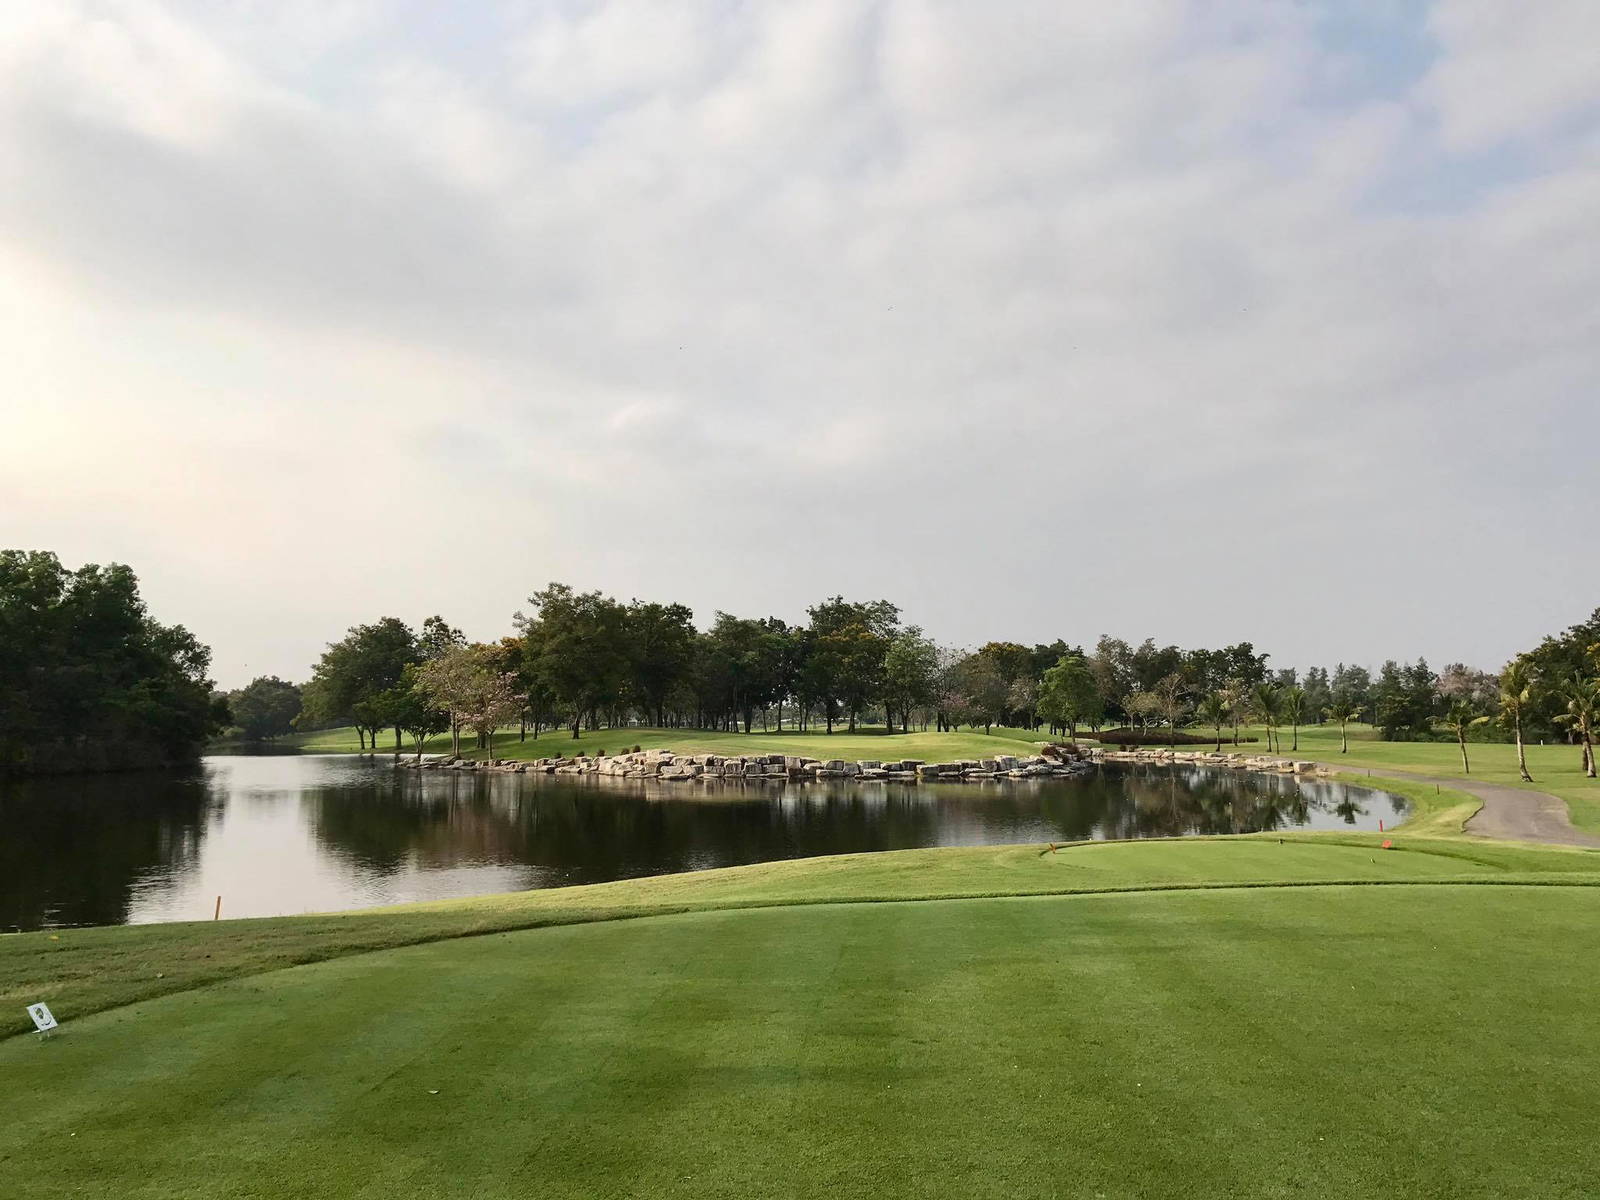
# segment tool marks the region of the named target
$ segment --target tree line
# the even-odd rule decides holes
[[[830,597],[808,608],[803,623],[717,612],[702,630],[687,605],[614,598],[555,582],[530,596],[528,609],[514,616],[514,632],[493,643],[469,643],[441,617],[429,617],[417,631],[393,616],[353,628],[324,652],[304,690],[300,729],[353,723],[363,749],[391,730],[397,750],[408,735],[417,747],[436,732],[451,731],[456,749],[467,732],[483,745],[494,729],[518,723],[524,736],[560,725],[578,739],[584,730],[637,725],[750,732],[754,729],[853,730],[866,722],[895,731],[1005,726],[1049,729],[1069,735],[1119,721],[1141,728],[1162,720],[1177,721],[1190,693],[1267,680],[1266,657],[1247,643],[1216,649],[1185,650],[1103,637],[1091,651],[1060,640],[1050,643],[989,642],[972,651],[939,644],[903,619],[895,603]],[[233,695],[236,714],[287,695],[288,684],[267,678]]]
[[[495,729],[518,724],[523,736],[564,725],[576,739],[588,730],[646,725],[731,731],[856,728],[865,721],[895,731],[1002,726],[1049,730],[1069,737],[1118,725],[1119,740],[1158,742],[1195,723],[1237,743],[1242,725],[1262,726],[1269,751],[1297,750],[1302,725],[1371,722],[1387,740],[1454,739],[1467,740],[1540,735],[1593,743],[1595,675],[1600,675],[1600,613],[1517,659],[1507,673],[1491,674],[1456,663],[1437,673],[1425,662],[1385,662],[1375,676],[1359,665],[1272,670],[1251,643],[1193,649],[1102,636],[1091,649],[1066,643],[990,642],[970,651],[936,643],[887,600],[852,601],[836,595],[810,607],[803,624],[717,612],[703,631],[685,605],[614,598],[555,582],[530,596],[528,610],[514,616],[514,632],[493,643],[471,643],[439,616],[414,630],[393,616],[353,628],[325,651],[305,689],[298,728],[354,723],[364,749],[391,729],[396,750],[408,734],[418,750],[431,735],[449,730],[455,751],[469,732],[482,747]],[[1526,696],[1505,723],[1505,688]],[[291,685],[257,680],[278,695]]]

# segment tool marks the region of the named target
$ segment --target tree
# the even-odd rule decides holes
[[[454,728],[457,735],[452,741],[459,752],[459,724],[453,726],[450,713],[436,704],[423,685],[422,672],[427,664],[408,664],[403,676],[402,683],[386,700],[388,720],[412,737],[416,756],[420,761],[427,739],[435,734]],[[442,655],[427,659],[428,663],[437,662]]]
[[[1426,735],[1433,722],[1436,697],[1436,678],[1424,659],[1420,659],[1413,665],[1401,665],[1392,660],[1385,662],[1373,690],[1374,723],[1378,725],[1385,739],[1407,741]]]
[[[1077,725],[1097,719],[1104,710],[1093,672],[1082,653],[1073,653],[1061,657],[1054,666],[1045,671],[1038,695],[1039,712],[1049,723],[1067,728],[1069,740],[1075,742]]]
[[[1132,718],[1123,705],[1124,698],[1138,690],[1133,668],[1133,650],[1125,641],[1103,635],[1097,641],[1095,653],[1087,659],[1099,693],[1106,708],[1116,708],[1131,725]]]
[[[1445,714],[1441,719],[1443,724],[1454,733],[1458,743],[1463,764],[1463,773],[1470,774],[1467,746],[1468,734],[1471,728],[1487,723],[1491,718],[1479,711],[1471,699],[1461,696],[1452,700]]]
[[[1353,708],[1355,713],[1351,720],[1359,720],[1361,713],[1370,708],[1372,685],[1369,672],[1363,667],[1338,663],[1330,680],[1332,695],[1330,707]]]
[[[1348,699],[1337,699],[1325,712],[1326,717],[1335,721],[1339,724],[1341,735],[1341,753],[1347,753],[1348,749],[1347,725],[1351,721],[1358,719],[1361,709],[1357,704]]]
[[[849,728],[854,732],[860,712],[871,699],[882,694],[885,660],[891,641],[898,632],[899,608],[888,601],[849,602],[838,595],[808,609],[812,640],[813,684],[823,689],[820,697],[827,706],[828,729],[831,734],[836,703],[842,706],[849,719]]]
[[[1298,726],[1303,721],[1307,708],[1307,698],[1305,690],[1297,686],[1290,686],[1281,691],[1282,716],[1292,724],[1292,743],[1291,752],[1298,752]]]
[[[1583,771],[1588,778],[1597,778],[1597,773],[1594,749],[1594,735],[1596,727],[1600,722],[1600,681],[1575,672],[1559,684],[1555,690],[1564,706],[1563,711],[1555,716],[1555,722],[1569,726],[1581,740]]]
[[[351,627],[342,640],[329,645],[314,668],[312,680],[305,690],[303,706],[313,725],[349,719],[356,725],[362,750],[367,749],[369,734],[375,750],[377,730],[389,724],[385,710],[391,707],[384,696],[400,685],[406,666],[418,660],[417,637],[408,625],[396,618],[386,617],[373,624]],[[401,729],[395,728],[395,750],[400,748]]]
[[[1158,711],[1169,727],[1169,746],[1175,745],[1176,730],[1186,712],[1185,685],[1181,673],[1174,671],[1159,679],[1151,691]]]
[[[233,722],[244,739],[252,741],[270,740],[294,731],[294,719],[299,716],[302,704],[300,688],[275,676],[262,676],[253,680],[246,687],[229,693],[228,702]]]
[[[1241,677],[1232,677],[1222,688],[1218,689],[1218,694],[1227,705],[1229,718],[1232,726],[1232,744],[1237,747],[1239,743],[1239,735],[1240,723],[1247,703],[1250,685]]]
[[[166,765],[191,759],[226,717],[226,704],[214,698],[209,678],[210,652],[181,626],[164,626],[149,616],[132,569],[120,564],[88,564],[69,572],[52,552],[0,551],[0,771],[119,769]]]
[[[1216,748],[1219,753],[1222,747],[1222,729],[1229,719],[1233,709],[1230,698],[1221,690],[1215,690],[1206,694],[1197,705],[1196,712],[1199,719],[1214,726],[1216,737]]]
[[[971,724],[984,724],[986,734],[992,732],[992,726],[1001,718],[1009,697],[1009,686],[992,657],[976,653],[963,660],[957,672],[959,694]]]
[[[1304,702],[1305,711],[1316,721],[1320,722],[1326,709],[1333,703],[1333,695],[1328,671],[1321,667],[1312,667],[1306,671],[1303,687],[1305,695]]]
[[[527,645],[529,668],[571,716],[573,739],[579,739],[583,720],[621,695],[628,668],[624,635],[625,611],[617,602],[599,592],[577,593],[567,584],[552,583],[529,598],[537,613],[531,618],[518,613],[515,618]]]
[[[1502,722],[1509,722],[1514,734],[1520,778],[1525,782],[1534,782],[1527,767],[1523,735],[1523,717],[1532,697],[1534,682],[1533,672],[1523,658],[1517,658],[1506,664],[1499,677],[1498,700]]]
[[[640,707],[650,715],[653,724],[659,727],[665,725],[665,708],[668,697],[686,680],[693,662],[695,639],[692,610],[681,604],[644,603],[634,599],[626,609],[625,622],[629,676]]]
[[[1249,693],[1249,704],[1252,715],[1265,727],[1269,753],[1277,752],[1274,743],[1281,702],[1279,689],[1271,683],[1262,682],[1255,685]]]
[[[503,658],[499,647],[478,644],[452,648],[416,670],[416,685],[432,705],[449,713],[452,732],[452,755],[460,754],[459,730],[463,727],[471,728],[478,736],[479,746],[493,750],[492,735],[496,729],[512,720],[521,709],[522,698],[514,676],[501,670]]]
[[[900,714],[902,731],[910,732],[911,713],[914,708],[931,702],[934,697],[939,668],[938,647],[917,627],[912,625],[892,639],[885,655],[884,666],[884,698],[887,724],[891,733],[894,729],[895,712]]]

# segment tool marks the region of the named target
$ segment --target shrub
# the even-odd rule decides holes
[[[1102,744],[1125,746],[1191,746],[1206,745],[1215,746],[1217,739],[1213,736],[1198,736],[1180,731],[1138,730],[1127,728],[1117,728],[1089,735]],[[1241,736],[1240,743],[1256,743],[1259,739],[1253,736]],[[1225,746],[1231,742],[1226,732],[1222,740]]]

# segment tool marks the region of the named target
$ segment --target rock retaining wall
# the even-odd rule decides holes
[[[1069,750],[1055,750],[1049,756],[996,756],[992,758],[934,763],[911,759],[851,761],[780,755],[728,756],[711,754],[685,755],[666,750],[651,750],[610,756],[576,756],[534,760],[466,760],[454,758],[396,761],[398,767],[423,770],[474,770],[561,775],[591,775],[668,781],[861,779],[912,782],[921,781],[1050,778],[1069,777],[1093,769]]]

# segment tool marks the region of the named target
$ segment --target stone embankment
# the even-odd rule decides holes
[[[1223,767],[1304,775],[1334,775],[1337,769],[1320,763],[1233,752],[1202,752],[1144,748],[1140,749],[1120,750],[1096,747],[1087,751],[1089,761],[1095,763],[1129,763],[1159,765],[1179,764]]]
[[[1092,766],[1069,748],[1050,747],[1047,753],[1025,757],[998,755],[993,758],[935,763],[907,759],[847,761],[780,755],[727,756],[711,754],[685,755],[661,749],[606,756],[583,755],[528,761],[445,758],[426,760],[397,760],[396,765],[407,769],[490,771],[524,774],[593,775],[635,779],[657,779],[665,781],[772,780],[819,780],[842,779],[914,781],[959,781],[1069,777],[1092,770]]]

